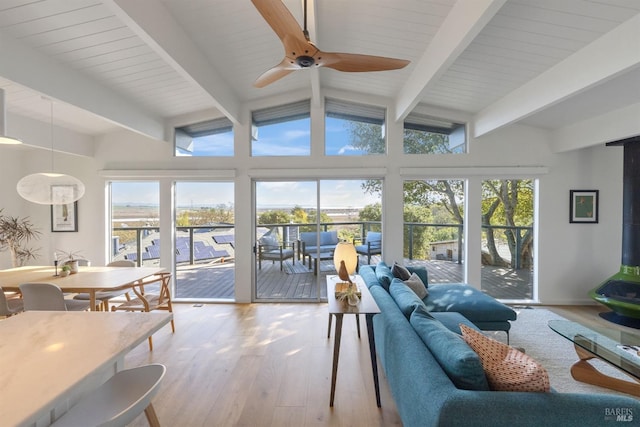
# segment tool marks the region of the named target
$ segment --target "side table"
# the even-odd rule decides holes
[[[377,406],[381,407],[374,334],[373,327],[373,315],[380,313],[380,310],[362,278],[356,274],[354,282],[360,290],[362,295],[359,303],[355,306],[351,306],[344,302],[336,300],[335,295],[335,284],[341,281],[336,275],[326,275],[327,296],[329,315],[336,317],[333,358],[332,377],[331,383],[330,406],[333,408],[341,338],[343,318],[345,314],[355,314],[353,315],[365,314],[369,346]]]

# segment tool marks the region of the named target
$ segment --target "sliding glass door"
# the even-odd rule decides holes
[[[255,181],[255,212],[255,300],[260,301],[313,301],[326,300],[326,276],[336,274],[333,262],[333,249],[339,241],[344,240],[358,244],[366,244],[367,232],[381,232],[382,209],[381,204],[382,180],[340,180]],[[380,259],[381,252],[363,253],[360,261],[375,263]]]
[[[234,205],[234,184],[230,182],[199,182],[177,181],[175,185],[175,267],[176,275],[174,297],[192,300],[233,300],[235,295],[235,236]]]

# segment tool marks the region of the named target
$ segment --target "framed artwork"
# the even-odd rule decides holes
[[[570,190],[570,223],[598,223],[598,216],[599,190]]]
[[[51,205],[51,232],[78,232],[78,201],[69,204]]]

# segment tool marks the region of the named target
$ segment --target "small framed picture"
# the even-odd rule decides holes
[[[598,223],[598,214],[599,190],[570,190],[570,223]]]
[[[69,204],[53,205],[51,207],[51,232],[78,232],[78,201]]]

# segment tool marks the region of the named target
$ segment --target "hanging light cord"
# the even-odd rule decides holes
[[[54,110],[53,106],[53,102],[54,101],[50,100],[50,107],[51,119],[50,123],[51,143],[51,173],[55,172],[54,163],[54,133],[53,110]]]

